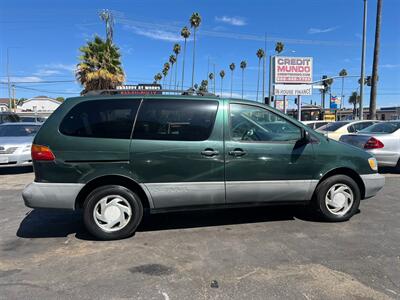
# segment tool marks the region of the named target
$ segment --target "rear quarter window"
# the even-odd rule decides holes
[[[207,140],[211,134],[214,124],[218,106],[218,101],[206,100],[197,101],[195,100],[172,100],[162,99],[160,100],[145,100],[142,104],[136,122],[133,139],[160,140],[195,141]]]
[[[60,132],[65,135],[79,137],[102,138],[129,139],[131,135],[134,120],[139,106],[140,100],[136,99],[111,100],[93,100],[80,103],[73,107],[67,114],[62,121],[59,128]]]

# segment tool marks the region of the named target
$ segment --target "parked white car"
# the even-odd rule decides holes
[[[309,127],[315,130],[332,122],[333,121],[319,120],[314,120],[312,121],[303,121],[303,123],[307,125]]]
[[[338,141],[343,134],[355,133],[368,127],[380,121],[369,120],[365,120],[363,121],[340,121],[332,122],[317,129],[317,131],[325,135],[330,138]]]
[[[362,148],[371,153],[375,156],[380,166],[400,167],[400,120],[398,121],[388,121],[375,124],[365,129],[360,131],[356,134],[342,135],[340,141]]]
[[[30,165],[32,161],[31,156],[31,147],[33,139],[35,135],[39,129],[41,125],[40,123],[16,122],[14,123],[4,123],[0,125],[0,167],[9,166],[21,166]]]

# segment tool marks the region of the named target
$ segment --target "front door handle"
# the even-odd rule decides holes
[[[228,154],[235,157],[239,157],[245,155],[246,153],[243,149],[239,148],[235,148],[235,149],[228,152]]]
[[[213,149],[209,148],[206,149],[202,151],[201,150],[201,155],[209,157],[211,157],[215,156],[219,154],[219,152]]]

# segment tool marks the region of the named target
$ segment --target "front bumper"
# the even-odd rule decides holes
[[[49,208],[68,209],[75,210],[75,201],[78,194],[84,185],[85,184],[71,183],[40,183],[34,182],[25,187],[22,193],[22,197],[26,206],[32,208]]]
[[[365,194],[364,198],[369,198],[375,196],[378,192],[378,191],[382,189],[385,183],[385,177],[382,175],[378,173],[374,173],[374,174],[361,175],[365,188]]]

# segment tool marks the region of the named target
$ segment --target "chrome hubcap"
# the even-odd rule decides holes
[[[119,195],[110,195],[105,197],[98,201],[94,209],[93,213],[93,217],[96,224],[98,226],[105,232],[111,232],[120,230],[126,226],[129,222],[131,218],[132,214],[132,210],[130,204],[126,199]]]
[[[339,183],[332,186],[328,191],[325,198],[325,203],[327,208],[332,214],[340,216],[345,215],[351,208],[353,204],[354,200],[354,196],[352,191],[350,187],[343,183]]]

